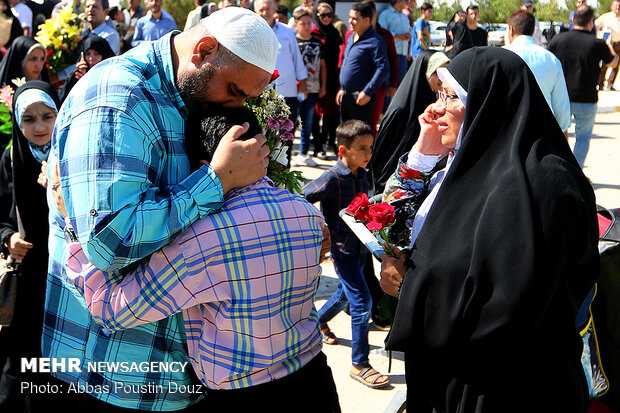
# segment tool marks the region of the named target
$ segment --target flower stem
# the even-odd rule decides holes
[[[381,237],[384,241],[385,242],[384,249],[387,254],[393,257],[395,257],[392,247],[388,240],[386,232],[385,233],[385,228],[384,228],[379,231],[379,233]]]

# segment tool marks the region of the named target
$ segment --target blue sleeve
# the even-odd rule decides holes
[[[142,32],[143,30],[143,22],[139,20],[138,21],[135,30],[132,42],[131,43],[132,47],[136,47],[137,46],[144,41]]]
[[[223,203],[223,190],[215,172],[205,165],[172,187],[161,188],[158,178],[163,167],[160,157],[153,155],[160,152],[159,132],[154,124],[148,123],[147,107],[132,114],[110,107],[99,107],[73,117],[69,127],[53,133],[59,135],[60,167],[63,195],[72,224],[89,260],[102,270],[112,270],[124,267],[155,252],[171,242],[177,235],[195,221],[219,209]]]
[[[382,38],[376,37],[376,47],[370,49],[373,54],[373,59],[376,69],[371,79],[364,89],[364,93],[369,96],[373,95],[379,87],[387,81],[389,74],[389,64],[385,42]]]
[[[316,179],[310,182],[302,189],[302,193],[308,202],[313,203],[320,202],[324,200],[329,195],[331,186],[330,183],[332,179],[331,178],[335,176],[331,171],[326,171],[320,176]]]

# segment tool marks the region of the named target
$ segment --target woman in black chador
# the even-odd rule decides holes
[[[413,247],[407,258],[383,256],[381,285],[387,293],[399,297],[394,323],[386,342],[387,349],[404,351],[407,383],[407,409],[416,412],[520,412],[587,412],[588,398],[587,384],[581,363],[582,341],[575,325],[576,312],[594,283],[599,271],[598,230],[593,189],[579,167],[531,71],[519,57],[501,48],[480,47],[465,51],[438,72],[444,83],[440,99],[421,116],[421,134],[412,151],[402,158],[395,179],[423,184],[417,187],[425,197],[413,220],[411,239]],[[415,165],[426,165],[447,154],[447,167],[433,175],[412,170]]]
[[[387,180],[392,174],[396,168],[399,158],[410,149],[417,139],[420,131],[420,126],[417,117],[423,113],[427,106],[436,100],[436,91],[433,91],[426,75],[429,60],[435,51],[423,51],[416,58],[403,79],[384,116],[379,128],[373,147],[373,156],[368,166],[371,184],[374,185],[374,193],[381,193]]]
[[[21,261],[14,315],[10,326],[3,327],[0,331],[0,412],[37,412],[53,410],[50,403],[54,395],[35,392],[20,387],[22,382],[38,384],[55,383],[55,379],[44,373],[29,373],[21,371],[21,358],[41,357],[41,343],[48,260],[48,240],[49,226],[45,182],[40,176],[42,162],[46,160],[50,149],[50,142],[59,103],[57,94],[49,84],[41,81],[30,81],[17,89],[13,97],[13,116],[12,147],[5,150],[0,161],[0,236],[3,253],[10,254],[16,261]]]

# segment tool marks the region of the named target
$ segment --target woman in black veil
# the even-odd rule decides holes
[[[445,51],[446,55],[451,59],[453,59],[460,53],[466,50],[475,46],[469,29],[465,21],[457,21],[451,29],[453,37],[452,44],[452,48]]]
[[[421,116],[422,132],[412,152],[419,159],[449,154],[446,168],[434,175],[435,181],[429,189],[427,177],[405,170],[412,153],[402,158],[397,176],[420,182],[427,196],[415,216],[411,239],[413,246],[406,258],[383,256],[381,285],[387,293],[399,298],[393,327],[385,343],[388,349],[404,351],[407,383],[407,408],[417,412],[587,412],[588,400],[587,383],[581,363],[582,341],[575,327],[576,312],[595,282],[599,269],[597,217],[593,190],[576,161],[529,68],[519,57],[499,48],[481,47],[465,51],[440,71],[445,94]],[[457,139],[446,139],[449,131]]]
[[[373,156],[368,166],[370,173],[370,181],[374,188],[374,194],[382,193],[386,182],[397,167],[399,158],[410,149],[417,139],[420,129],[418,118],[431,103],[435,101],[437,91],[432,89],[427,72],[429,60],[435,51],[430,50],[421,52],[416,58],[403,79],[383,118],[373,145]]]

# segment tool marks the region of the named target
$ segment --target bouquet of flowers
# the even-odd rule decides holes
[[[383,249],[389,256],[395,256],[392,247],[387,237],[386,230],[393,222],[395,218],[394,210],[393,206],[385,202],[371,204],[367,195],[360,192],[351,202],[345,210],[346,214],[350,215],[358,222],[364,222],[366,227],[377,236],[378,234],[384,242]]]
[[[11,134],[12,130],[12,118],[11,114],[12,110],[12,100],[14,92],[13,87],[6,85],[0,89],[0,129],[0,133],[7,134]]]
[[[51,18],[46,20],[44,24],[39,26],[35,39],[47,49],[47,59],[46,68],[52,73],[56,73],[75,63],[78,59],[77,52],[77,48],[81,39],[82,25],[82,16],[75,13],[72,5],[68,5]]]
[[[286,141],[293,140],[294,136],[291,132],[295,126],[292,121],[288,119],[290,113],[290,109],[286,104],[284,98],[275,91],[271,86],[268,86],[258,97],[246,99],[244,106],[252,110],[256,116],[262,128],[268,144],[270,151],[269,157],[270,161],[268,166],[267,175],[278,187],[284,188],[294,193],[300,193],[305,180],[300,172],[287,169],[288,162]]]

